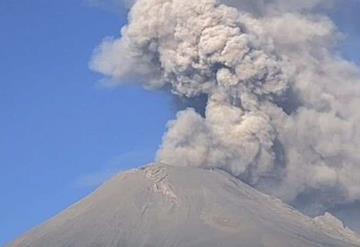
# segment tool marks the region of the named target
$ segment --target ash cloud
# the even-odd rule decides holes
[[[157,155],[157,160],[170,165],[223,169],[261,190],[279,197],[289,203],[303,202],[305,210],[322,211],[335,205],[350,203],[360,199],[360,124],[360,69],[338,55],[337,46],[342,37],[329,17],[316,10],[329,7],[336,2],[317,0],[305,1],[293,1],[275,0],[271,1],[227,0],[222,1],[210,0],[137,0],[130,9],[128,25],[122,28],[121,37],[104,40],[95,53],[91,63],[92,69],[110,77],[119,84],[126,77],[136,77],[147,89],[165,89],[180,98],[185,98],[189,108],[179,112],[176,119],[169,122],[168,129]],[[197,107],[199,96],[207,99],[203,112],[192,109]]]

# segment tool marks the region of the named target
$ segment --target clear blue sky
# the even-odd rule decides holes
[[[100,88],[97,84],[99,77],[88,70],[88,64],[93,50],[105,36],[118,35],[120,28],[126,20],[125,12],[113,13],[100,8],[91,7],[82,0],[62,1],[36,0],[30,1],[0,0],[0,27],[1,31],[0,46],[0,115],[0,165],[1,169],[0,190],[0,246],[42,222],[92,191],[102,180],[119,170],[141,165],[151,161],[160,142],[166,123],[174,114],[170,107],[170,99],[160,93],[148,92],[139,88],[125,87],[115,90]]]
[[[0,169],[0,246],[42,222],[78,200],[96,188],[102,181],[118,171],[141,165],[151,161],[160,142],[167,121],[174,116],[170,97],[160,92],[148,92],[139,88],[126,86],[115,90],[105,89],[98,86],[99,76],[89,71],[88,64],[93,50],[105,36],[118,35],[120,28],[126,21],[126,10],[120,10],[116,13],[88,5],[82,0],[62,1],[40,0],[26,1],[0,0],[0,28],[2,32],[0,40]],[[351,35],[344,45],[344,54],[356,62],[360,61],[359,15],[355,14],[360,11],[359,0],[349,1],[350,6],[337,10],[334,16],[341,28]]]

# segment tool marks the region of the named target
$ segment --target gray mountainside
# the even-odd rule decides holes
[[[18,247],[221,247],[320,247],[324,246],[339,247],[360,246],[359,239],[350,230],[343,228],[341,223],[329,214],[312,220],[276,199],[261,193],[223,171],[183,167],[174,167],[163,165],[154,165],[146,168],[125,173],[114,178],[100,188],[93,194],[65,211],[61,214],[10,245]]]

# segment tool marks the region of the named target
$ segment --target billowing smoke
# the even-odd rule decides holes
[[[91,63],[93,69],[110,77],[119,83],[125,78],[135,78],[147,88],[168,90],[175,95],[189,100],[206,96],[207,102],[203,115],[191,108],[178,112],[177,119],[170,122],[161,147],[157,155],[157,160],[170,165],[223,169],[261,190],[279,197],[285,201],[305,205],[309,212],[317,212],[335,205],[360,200],[360,70],[353,64],[341,58],[336,50],[337,44],[341,37],[332,21],[324,15],[317,14],[314,10],[329,7],[330,1],[239,0],[137,0],[129,13],[129,24],[122,29],[120,39],[106,39],[97,50]]]

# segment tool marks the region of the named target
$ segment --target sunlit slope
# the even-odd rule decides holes
[[[255,190],[223,171],[192,168],[173,167],[164,165],[155,165],[147,168],[126,173],[114,178],[99,189],[94,194],[80,202],[40,227],[34,230],[10,246],[33,247],[215,247],[298,247],[326,246],[341,247],[360,246],[352,232],[344,229],[329,217],[316,221],[303,215],[277,200]]]

